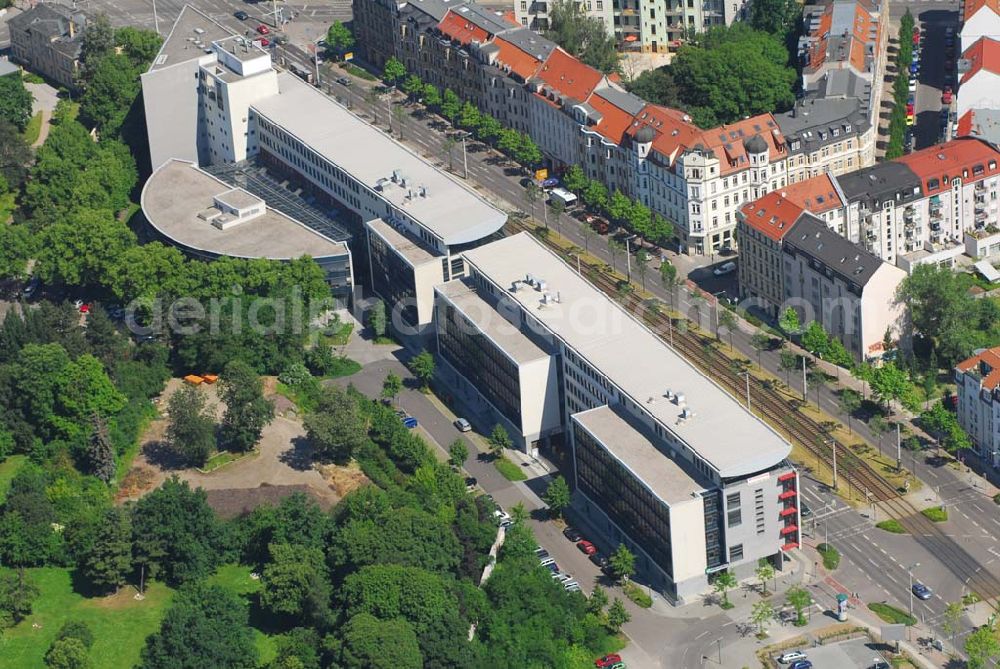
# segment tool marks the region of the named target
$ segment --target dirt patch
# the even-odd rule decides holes
[[[136,600],[135,596],[137,592],[135,588],[131,585],[120,588],[117,593],[104,597],[99,597],[88,600],[87,604],[95,608],[111,610],[127,609],[141,604],[142,600]]]
[[[132,499],[136,499],[144,494],[158,485],[158,480],[157,471],[151,467],[144,465],[134,465],[122,480],[119,486],[115,499],[116,503],[122,502]]]
[[[257,488],[230,489],[212,490],[207,491],[207,501],[209,505],[220,517],[228,519],[248,514],[254,509],[263,505],[269,505],[276,506],[285,498],[295,493],[301,493],[305,494],[314,500],[325,510],[330,508],[340,499],[327,492],[320,492],[307,485],[273,485],[263,484]]]
[[[347,466],[330,465],[316,465],[325,482],[326,480],[341,499],[355,490],[371,482],[361,470],[359,465],[355,461],[351,461]]]

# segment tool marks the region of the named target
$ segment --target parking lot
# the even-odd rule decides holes
[[[872,669],[876,667],[888,669],[889,665],[879,651],[879,646],[865,638],[836,643],[803,649],[815,669]]]

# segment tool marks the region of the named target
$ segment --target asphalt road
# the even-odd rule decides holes
[[[915,102],[916,122],[914,133],[914,149],[920,149],[944,141],[947,137],[942,133],[947,127],[940,124],[941,96],[945,84],[954,86],[955,61],[952,57],[950,70],[946,71],[945,46],[945,31],[948,26],[955,30],[957,43],[958,19],[957,3],[951,3],[929,6],[922,4],[912,9],[914,15],[923,34],[922,51]]]

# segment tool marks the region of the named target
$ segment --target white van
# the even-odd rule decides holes
[[[550,192],[550,201],[560,201],[564,206],[567,209],[573,204],[577,202],[577,196],[573,193],[562,188],[553,188]]]
[[[781,655],[777,658],[778,662],[783,664],[787,664],[801,660],[807,659],[807,655],[803,652],[799,651],[790,651]]]

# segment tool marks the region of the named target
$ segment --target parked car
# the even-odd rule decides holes
[[[812,669],[813,665],[811,661],[807,660],[800,660],[793,663],[789,666],[789,669]]]
[[[598,552],[598,553],[589,554],[588,559],[596,566],[597,566],[603,570],[608,564],[608,558]]]
[[[465,477],[465,482],[468,489],[472,489],[478,484],[478,480],[474,477]]]
[[[260,45],[260,46],[265,47],[265,48],[270,46],[270,42],[267,38],[261,37],[256,40]]]
[[[916,79],[911,78],[909,81],[908,89],[910,93],[915,93],[917,88],[917,83]]]
[[[724,276],[732,273],[736,271],[737,267],[736,263],[732,261],[728,261],[713,270],[713,274],[716,276]]]
[[[799,504],[800,516],[802,519],[806,519],[812,516],[812,511],[805,501],[799,498]]]
[[[794,650],[792,651],[788,651],[784,653],[777,658],[777,661],[782,664],[786,664],[807,659],[807,655],[803,651]]]
[[[915,110],[914,105],[911,101],[906,104],[906,113],[907,115],[911,115],[915,113]]]
[[[598,553],[596,546],[588,540],[582,540],[577,543],[577,547],[585,554],[589,556]]]
[[[562,531],[565,537],[572,542],[577,543],[583,539],[582,533],[578,530],[572,527],[567,527]]]
[[[909,70],[910,74],[915,76],[919,71],[919,62],[915,61],[910,63]]]
[[[549,557],[549,554],[547,550],[540,546],[535,549],[535,554],[539,559],[543,559]]]
[[[418,425],[418,420],[412,416],[408,416],[402,420],[404,426],[408,429],[415,429]]]
[[[22,295],[27,299],[31,299],[35,295],[39,288],[41,284],[39,277],[32,277],[28,283],[23,290]]]
[[[595,660],[595,667],[602,669],[608,668],[622,661],[619,654],[614,653],[602,657]]]
[[[259,24],[256,28],[257,32],[262,35],[269,35],[270,31],[269,27],[264,24]]]
[[[460,432],[467,432],[471,431],[471,424],[465,419],[461,417],[455,420],[454,425]]]
[[[588,223],[597,234],[607,234],[609,230],[609,224],[604,220],[595,216],[591,216]]]
[[[915,123],[915,117],[913,113],[907,113],[906,116],[906,124],[909,126],[913,126]]]
[[[541,185],[543,189],[547,189],[546,190],[558,187],[560,182],[558,178],[551,177],[542,181]]]
[[[239,10],[234,13],[234,17],[240,21],[244,21],[249,18],[249,14],[243,10]]]
[[[913,584],[912,589],[913,594],[920,600],[927,600],[931,598],[933,594],[932,589],[922,583],[918,582]]]
[[[336,82],[346,87],[351,85],[351,80],[347,77],[340,77],[336,79]]]

